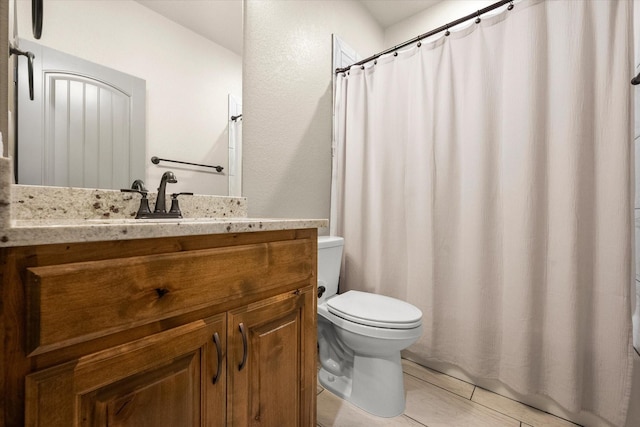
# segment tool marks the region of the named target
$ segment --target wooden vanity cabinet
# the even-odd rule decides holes
[[[188,426],[315,426],[316,377],[316,229],[294,230],[10,248],[0,250],[2,294],[1,309],[2,376],[0,383],[3,404],[0,426]]]

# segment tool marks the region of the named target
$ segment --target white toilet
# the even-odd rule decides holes
[[[318,300],[318,339],[321,367],[318,376],[322,386],[368,412],[381,417],[394,417],[404,412],[405,404],[404,388],[400,352],[416,341],[422,335],[422,312],[413,305],[397,299],[371,293],[352,291],[337,295],[340,268],[344,240],[340,237],[324,237],[318,237],[318,287],[320,296]]]

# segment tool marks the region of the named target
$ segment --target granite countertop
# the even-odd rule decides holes
[[[197,235],[286,230],[306,228],[323,228],[328,226],[328,219],[247,218],[247,199],[243,197],[212,196],[206,195],[184,196],[179,200],[184,219],[134,219],[140,203],[140,196],[132,193],[123,193],[117,190],[98,190],[77,188],[32,186],[11,184],[11,164],[9,159],[0,157],[0,247],[6,247],[64,243],[137,239]],[[149,193],[150,207],[155,205],[156,193]]]
[[[328,226],[328,220],[296,219],[222,218],[184,218],[169,220],[103,219],[89,219],[67,220],[58,219],[48,220],[13,220],[12,227],[3,229],[0,235],[0,247],[20,246],[43,244],[100,241],[151,238],[193,235],[250,232],[309,228],[318,228]]]

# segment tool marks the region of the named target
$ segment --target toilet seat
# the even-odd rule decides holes
[[[414,306],[406,302],[393,298],[381,295],[357,291],[349,291],[343,294],[337,295],[327,301],[327,307],[329,312],[346,320],[363,325],[380,328],[395,329],[412,329],[420,326],[422,322],[422,312]]]
[[[389,328],[366,325],[349,320],[330,312],[326,301],[317,306],[317,310],[318,316],[325,319],[337,328],[367,337],[388,340],[393,340],[418,339],[422,334],[422,325],[413,328],[407,329]]]

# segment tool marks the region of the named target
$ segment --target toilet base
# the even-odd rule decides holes
[[[338,396],[352,403],[365,411],[377,416],[389,418],[397,416],[403,413],[405,408],[405,399],[402,366],[399,352],[393,355],[384,357],[377,357],[358,355],[354,355],[352,377],[333,375],[321,367],[318,376],[321,385]]]

